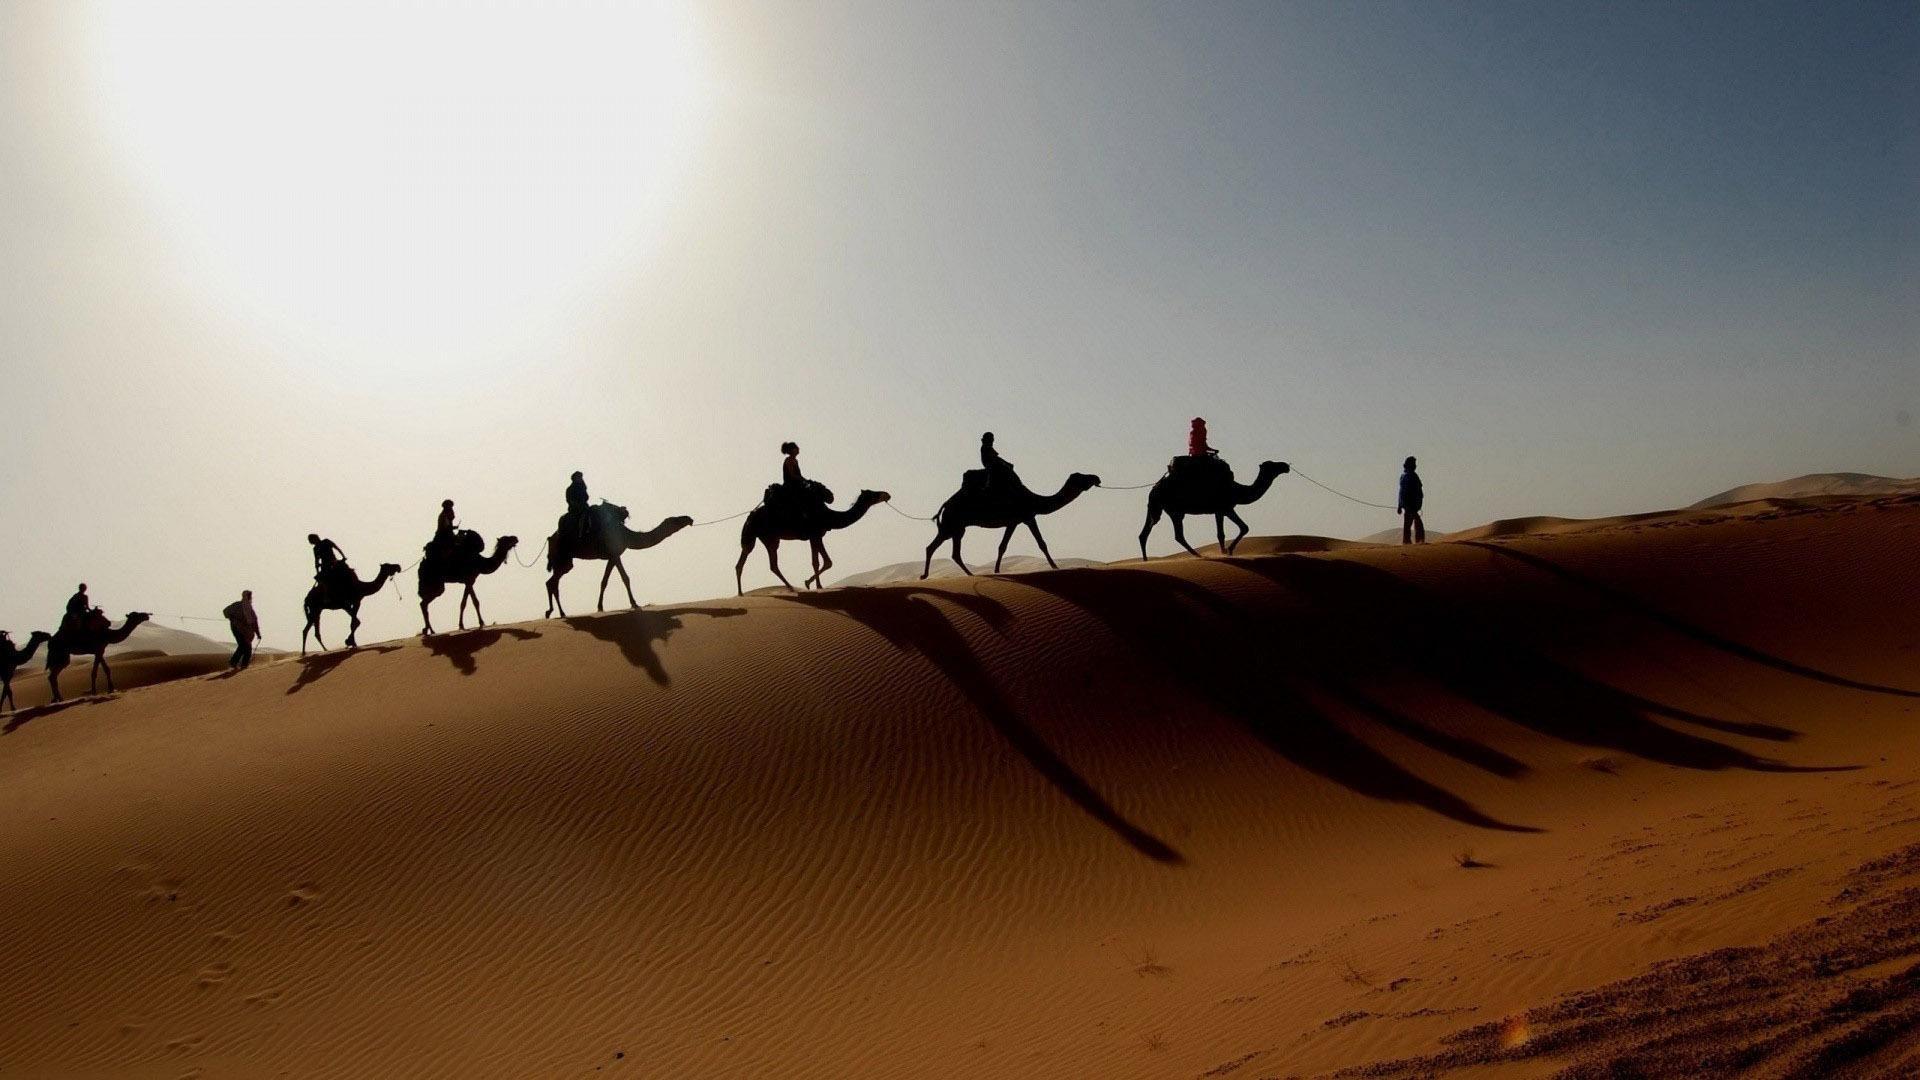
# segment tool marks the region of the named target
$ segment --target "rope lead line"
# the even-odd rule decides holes
[[[1289,470],[1294,474],[1323,489],[1339,497],[1361,505],[1386,510],[1396,510],[1393,507],[1356,498],[1320,482],[1296,468]]]
[[[909,514],[895,506],[889,501],[885,505],[895,513],[903,517],[911,520],[932,522],[934,518],[930,516],[925,517]]]

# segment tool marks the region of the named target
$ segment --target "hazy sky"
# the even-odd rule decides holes
[[[1036,490],[1080,469],[1124,485],[1157,475],[1197,414],[1241,471],[1274,457],[1360,496],[1390,503],[1400,458],[1419,454],[1437,529],[1532,512],[1587,516],[1680,505],[1734,484],[1829,470],[1920,474],[1920,100],[1920,6],[1889,4],[598,4],[0,3],[0,536],[0,627],[49,629],[77,579],[109,610],[209,615],[252,586],[272,645],[296,644],[313,530],[336,538],[360,569],[414,562],[445,496],[483,533],[517,533],[530,559],[558,516],[570,470],[649,525],[672,512],[712,518],[752,506],[792,437],[806,469],[847,499],[869,486],[922,516],[953,491],[987,428]],[[643,600],[725,595],[739,534],[730,521],[628,559]],[[1117,558],[1133,550],[1145,493],[1097,491],[1042,523],[1056,554]],[[1246,515],[1257,532],[1365,535],[1395,522],[1288,477]],[[881,510],[829,540],[841,573],[918,557],[932,527]],[[495,618],[539,615],[542,571],[509,565],[482,586]],[[366,641],[418,630],[411,581],[366,604]],[[598,563],[567,579],[573,608],[590,611]],[[995,537],[973,533],[972,561],[990,563]]]

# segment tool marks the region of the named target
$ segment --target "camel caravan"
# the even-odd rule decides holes
[[[798,444],[786,442],[781,481],[767,486],[759,504],[745,513],[735,570],[737,594],[744,594],[744,568],[756,545],[764,548],[771,573],[790,591],[824,588],[823,575],[834,565],[825,542],[828,533],[852,526],[892,496],[881,490],[862,490],[845,509],[836,509],[834,492],[801,472]],[[1058,568],[1037,522],[1102,484],[1098,474],[1071,472],[1051,495],[1033,492],[995,448],[993,433],[986,433],[980,443],[981,468],[964,472],[960,487],[931,517],[936,533],[926,547],[921,579],[930,576],[934,555],[945,544],[962,573],[973,574],[963,558],[962,540],[970,527],[1002,531],[993,567],[997,574],[1016,531],[1026,528],[1050,567]],[[1278,461],[1261,462],[1252,483],[1239,483],[1227,463],[1208,445],[1204,419],[1194,419],[1187,454],[1172,459],[1164,475],[1151,485],[1139,545],[1145,560],[1147,539],[1163,516],[1170,519],[1175,540],[1185,551],[1197,555],[1183,532],[1188,515],[1212,515],[1222,553],[1230,554],[1250,529],[1236,509],[1259,500],[1290,466]],[[545,542],[547,617],[565,616],[560,583],[579,561],[604,562],[595,611],[604,611],[607,587],[617,571],[631,607],[639,607],[622,556],[657,545],[696,522],[685,516],[670,516],[648,531],[630,528],[628,508],[608,502],[591,502],[583,474],[575,471],[565,492],[566,510]],[[0,706],[12,706],[12,676],[44,646],[52,701],[60,701],[58,677],[76,656],[92,657],[89,693],[97,693],[100,676],[114,692],[105,650],[124,641],[150,614],[131,612],[117,628],[87,597],[84,583],[70,600],[58,632],[33,632],[23,648],[0,630]],[[475,583],[501,568],[520,541],[506,534],[489,543],[481,533],[458,526],[453,500],[445,500],[433,535],[417,563],[416,590],[425,635],[434,634],[430,606],[456,584],[462,588],[455,624],[463,631],[469,604],[479,627],[486,627]],[[320,618],[330,610],[347,614],[346,648],[356,648],[360,605],[406,571],[397,563],[383,562],[372,578],[362,580],[334,541],[310,533],[315,580],[305,597],[301,652],[306,655],[308,636],[324,652]],[[240,645],[231,667],[245,667],[259,631],[249,592],[225,611]],[[796,589],[781,570],[777,554],[782,540],[807,544],[811,571]],[[1224,532],[1230,520],[1238,530],[1230,542]]]

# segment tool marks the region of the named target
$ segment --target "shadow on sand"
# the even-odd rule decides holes
[[[1185,858],[1167,843],[1128,820],[1046,744],[1019,715],[974,656],[964,638],[929,597],[957,605],[998,630],[1011,618],[1004,606],[988,598],[968,593],[905,587],[888,587],[799,594],[785,597],[789,601],[845,615],[876,632],[896,648],[922,655],[949,679],[1007,742],[1029,762],[1056,790],[1143,855],[1163,864],[1183,865]]]
[[[33,720],[65,711],[76,707],[96,705],[112,700],[117,695],[105,694],[85,695],[59,702],[40,705],[14,711],[0,730],[0,734],[10,734]]]
[[[747,609],[736,607],[679,607],[671,610],[659,611],[645,609],[585,616],[568,616],[560,620],[567,626],[618,646],[629,663],[646,671],[655,683],[664,686],[670,684],[670,678],[653,647],[682,627],[682,616],[695,615],[716,618],[726,618],[744,614]]]
[[[1089,572],[1062,571],[1022,575],[1017,583],[1065,600],[1102,622],[1145,661],[1160,668],[1169,680],[1242,726],[1248,733],[1285,760],[1367,797],[1421,806],[1456,821],[1481,828],[1517,832],[1539,830],[1496,820],[1463,798],[1408,771],[1343,728],[1289,673],[1315,670],[1325,657],[1303,657],[1302,644],[1324,632],[1322,627],[1299,627],[1288,633],[1272,623],[1258,620],[1204,588],[1167,573],[1109,567]],[[1524,774],[1525,764],[1480,743],[1433,729],[1363,696],[1335,671],[1317,680],[1317,689],[1420,743],[1505,778]]]
[[[541,634],[535,631],[508,627],[489,627],[426,636],[423,640],[426,647],[433,655],[447,658],[462,675],[473,675],[477,669],[475,657],[478,652],[506,638],[523,641],[540,638]]]
[[[1920,691],[1859,681],[1819,670],[1773,655],[1691,624],[1647,603],[1625,591],[1570,570],[1538,554],[1484,541],[1460,541],[1463,545],[1478,548],[1496,556],[1516,561],[1601,596],[1619,608],[1687,637],[1748,661],[1801,677],[1859,691],[1920,699]]]
[[[1576,745],[1614,750],[1668,765],[1699,770],[1743,769],[1774,772],[1819,772],[1849,767],[1794,766],[1653,721],[1652,715],[1730,734],[1775,741],[1791,740],[1797,733],[1774,725],[1728,721],[1657,702],[1594,679],[1540,653],[1513,634],[1470,615],[1387,572],[1359,562],[1290,556],[1277,558],[1225,560],[1231,565],[1259,576],[1314,604],[1318,618],[1313,635],[1295,633],[1292,644],[1316,664],[1337,672],[1361,656],[1369,666],[1408,672],[1487,712],[1550,737]]]
[[[398,651],[399,645],[380,645],[359,647],[297,658],[297,662],[301,668],[299,676],[286,692],[289,696],[294,694],[333,671],[350,658],[360,655],[374,655]]]

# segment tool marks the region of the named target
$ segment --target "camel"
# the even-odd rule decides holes
[[[469,601],[474,606],[479,627],[486,626],[474,586],[477,576],[491,574],[504,564],[508,554],[517,544],[517,537],[508,535],[497,538],[492,556],[482,555],[484,542],[478,533],[463,529],[455,538],[450,550],[434,551],[432,545],[418,567],[417,588],[423,620],[422,637],[433,633],[428,605],[444,593],[446,584],[457,583],[464,585],[459,612],[459,628],[464,630],[464,612]]]
[[[953,561],[968,575],[972,572],[961,559],[961,542],[968,527],[1004,528],[993,570],[999,574],[1006,550],[1017,528],[1023,524],[1032,534],[1050,567],[1058,569],[1037,526],[1036,517],[1057,511],[1100,483],[1099,476],[1075,472],[1069,476],[1058,493],[1048,496],[1037,495],[1015,480],[1004,490],[970,491],[964,488],[945,502],[934,516],[937,534],[927,547],[922,579],[929,577],[933,553],[944,542],[951,540]]]
[[[891,496],[885,491],[863,490],[847,510],[838,511],[831,509],[832,493],[816,483],[813,491],[823,498],[819,507],[809,511],[775,495],[749,513],[742,527],[740,556],[736,564],[736,595],[743,595],[742,574],[744,565],[756,542],[765,546],[772,571],[789,590],[797,592],[779,569],[776,550],[781,540],[804,540],[809,543],[813,574],[802,582],[807,588],[820,587],[822,574],[833,565],[822,540],[826,532],[848,527],[861,519],[872,506],[889,501]]]
[[[1223,553],[1230,554],[1250,529],[1235,511],[1235,507],[1256,501],[1263,496],[1276,478],[1291,469],[1286,462],[1262,461],[1254,484],[1242,485],[1233,481],[1230,468],[1220,461],[1210,469],[1200,463],[1211,459],[1190,459],[1196,464],[1183,467],[1179,464],[1183,459],[1176,459],[1168,471],[1149,491],[1146,521],[1139,536],[1141,558],[1146,561],[1146,540],[1164,512],[1170,517],[1174,535],[1179,545],[1191,554],[1198,555],[1184,538],[1183,521],[1187,514],[1209,514],[1215,517],[1217,536]],[[1240,530],[1231,543],[1224,537],[1224,520],[1232,520]]]
[[[17,647],[7,635],[0,631],[0,709],[12,706],[17,707],[11,688],[11,681],[17,669],[30,661],[43,642],[50,640],[52,636],[42,631],[33,631],[24,650]]]
[[[589,523],[583,535],[573,515],[562,516],[548,543],[547,617],[552,617],[557,609],[562,617],[566,616],[559,592],[559,583],[578,560],[605,560],[608,564],[600,584],[596,611],[604,611],[604,594],[612,575],[617,569],[633,609],[640,606],[633,594],[629,577],[621,558],[625,551],[647,549],[660,543],[693,523],[691,516],[673,516],[666,518],[654,530],[634,531],[624,525],[630,513],[625,507],[603,501],[588,510]]]
[[[148,613],[130,612],[120,627],[112,628],[109,620],[97,610],[78,620],[78,625],[65,625],[48,639],[46,666],[51,691],[50,702],[62,701],[59,689],[59,677],[73,656],[92,655],[89,694],[96,693],[98,676],[103,670],[107,674],[108,693],[114,692],[111,670],[105,659],[106,647],[124,642],[137,627],[151,618]]]
[[[357,647],[356,634],[361,621],[357,614],[362,600],[383,588],[389,578],[401,572],[401,566],[384,562],[375,578],[369,582],[360,581],[350,567],[341,564],[337,579],[324,586],[317,583],[307,593],[303,603],[306,621],[303,627],[301,655],[307,655],[306,640],[310,632],[322,651],[327,649],[320,634],[320,616],[326,610],[343,610],[350,615],[350,625],[345,644],[350,650]]]

